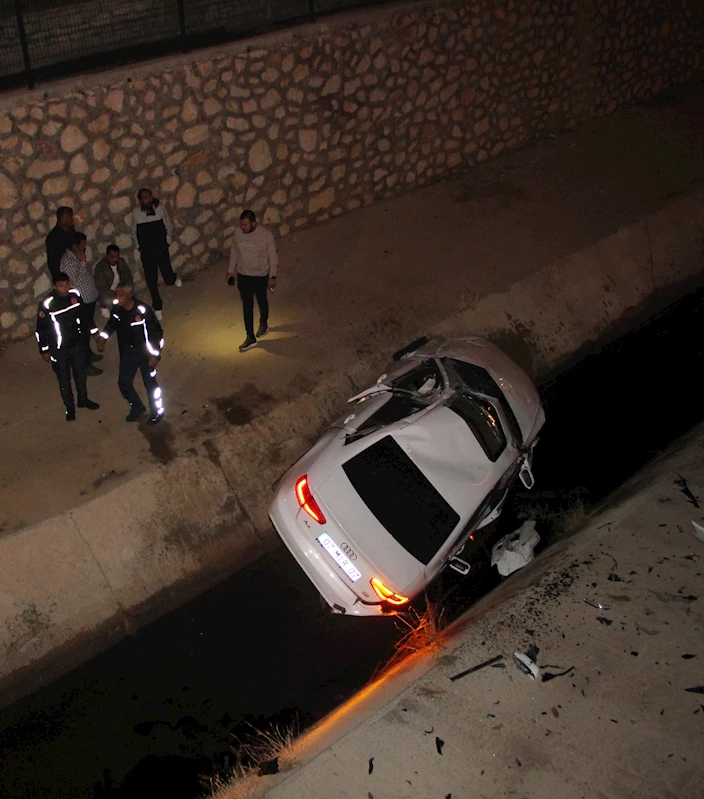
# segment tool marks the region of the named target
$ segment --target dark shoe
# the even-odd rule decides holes
[[[125,420],[128,422],[133,422],[137,421],[140,416],[147,410],[144,406],[140,407],[132,408],[127,416]]]
[[[67,422],[71,422],[76,420],[76,414],[75,409],[66,409],[65,417]]]
[[[163,414],[161,414],[151,415],[147,422],[147,425],[152,426],[153,426],[159,423],[163,418]]]
[[[86,374],[89,376],[97,376],[102,374],[103,370],[96,367],[92,364],[87,367]]]
[[[252,336],[248,336],[243,343],[239,348],[239,352],[245,352],[251,349],[257,345],[257,339]]]
[[[104,356],[101,354],[93,352],[91,352],[91,361],[94,362],[102,360]]]
[[[77,405],[80,408],[85,408],[91,410],[96,410],[100,408],[99,404],[89,399],[87,399],[78,402]]]
[[[261,323],[256,333],[256,338],[258,339],[265,336],[267,334],[268,330],[268,326],[262,323]]]

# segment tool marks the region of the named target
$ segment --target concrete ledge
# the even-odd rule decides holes
[[[128,634],[131,630],[185,602],[278,545],[267,519],[271,483],[313,442],[331,420],[340,413],[345,399],[375,376],[380,365],[362,357],[304,395],[161,466],[68,513],[0,539],[0,703],[6,703],[52,679]],[[704,229],[704,190],[698,192],[491,296],[430,330],[418,329],[418,334],[444,335],[472,332],[492,336],[537,377],[556,367],[585,345],[603,336],[664,288],[678,285],[701,273]],[[383,344],[386,355],[407,342],[390,337]]]

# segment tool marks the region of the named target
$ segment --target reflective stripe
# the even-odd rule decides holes
[[[52,356],[49,357],[51,357],[51,361],[56,363],[57,361],[57,359]]]
[[[154,348],[151,344],[148,337],[146,326],[144,323],[144,334],[146,346],[148,351],[151,355],[155,357],[159,357],[160,351]]]
[[[91,329],[91,335],[95,335],[98,331],[98,329],[99,328],[95,327]]]
[[[130,326],[135,326],[144,325],[144,321],[143,320],[139,320],[141,321],[138,321],[130,323],[132,325]]]
[[[165,343],[165,339],[163,338],[161,338],[159,343],[160,349],[163,349]]]
[[[79,290],[75,288],[71,288],[70,290],[69,288],[69,293],[72,293],[80,297],[81,295]]]
[[[76,304],[72,304],[60,310],[50,312],[50,316],[56,316],[68,311],[74,310],[78,310],[79,306]]]
[[[141,313],[146,313],[146,309],[145,306],[141,305],[139,305],[138,308]]]
[[[50,306],[53,301],[53,297],[49,295],[43,302],[43,306],[48,310]]]
[[[99,335],[102,338],[106,340],[109,338],[109,334],[104,331],[101,331]]]
[[[118,304],[118,300],[117,299],[113,299],[112,303],[113,305],[117,305]]]
[[[158,370],[154,369],[150,372],[150,377],[155,378]]]
[[[38,343],[40,338],[39,336],[39,333],[37,332],[35,332],[35,336]]]
[[[154,390],[154,394],[153,395],[155,399],[160,399],[162,395],[162,391],[160,387],[159,387]]]

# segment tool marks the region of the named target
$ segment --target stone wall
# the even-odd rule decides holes
[[[37,299],[49,288],[43,243],[57,205],[73,205],[95,256],[113,240],[135,261],[128,234],[131,209],[138,186],[151,186],[173,212],[177,231],[171,251],[176,268],[188,274],[223,258],[242,208],[251,206],[279,236],[455,173],[549,131],[558,132],[700,74],[704,41],[701,3],[696,0],[662,0],[655,11],[650,0],[449,0],[401,4],[333,18],[329,21],[188,56],[172,58],[0,98],[0,341],[31,335]]]

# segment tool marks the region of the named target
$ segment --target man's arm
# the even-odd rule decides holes
[[[237,266],[240,259],[240,252],[237,243],[237,239],[235,233],[233,235],[230,252],[228,271],[228,276],[234,276],[237,271]]]
[[[36,324],[35,335],[37,341],[40,354],[45,361],[49,362],[51,357],[49,351],[49,342],[48,327],[49,321],[48,316],[48,312],[41,302],[38,308]]]
[[[279,261],[274,238],[272,233],[267,229],[266,246],[269,268],[269,279],[276,279],[278,270]]]
[[[152,308],[148,308],[145,317],[145,323],[147,335],[147,348],[151,359],[156,361],[160,360],[162,351],[165,344],[162,327]],[[155,366],[154,362],[151,366]]]
[[[105,348],[105,343],[110,336],[115,332],[114,319],[112,312],[102,331],[97,335],[97,347],[99,352],[103,352]]]
[[[166,230],[167,244],[170,245],[172,241],[173,237],[173,225],[169,213],[164,205],[160,205],[162,212],[163,216],[163,220]]]

